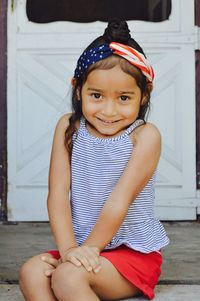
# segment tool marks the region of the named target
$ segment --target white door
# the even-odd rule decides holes
[[[42,221],[48,219],[46,207],[48,172],[51,146],[55,125],[60,115],[66,112],[70,112],[69,93],[69,85],[78,56],[91,41],[103,32],[105,24],[100,22],[81,24],[70,22],[56,22],[48,24],[34,24],[27,20],[25,9],[25,0],[20,0],[16,2],[15,11],[11,13],[11,1],[9,1],[8,22],[8,183],[8,217],[10,221]],[[195,62],[194,58],[195,40],[194,15],[194,1],[180,0],[172,0],[172,13],[169,20],[159,23],[136,21],[127,22],[135,38],[142,45],[156,71],[155,88],[152,98],[152,108],[150,119],[160,128],[163,139],[162,157],[159,164],[158,181],[156,189],[156,215],[163,220],[173,220],[196,219],[196,205],[197,207],[195,176]]]

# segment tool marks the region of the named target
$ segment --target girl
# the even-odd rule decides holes
[[[142,293],[150,299],[154,298],[154,288],[158,281],[162,259],[161,250],[169,241],[162,225],[153,213],[155,174],[161,151],[161,138],[158,129],[152,124],[145,121],[153,85],[154,72],[147,60],[142,49],[135,40],[131,38],[127,24],[118,20],[112,20],[108,25],[104,34],[93,41],[79,58],[72,82],[73,90],[72,99],[73,113],[64,115],[59,121],[55,130],[50,164],[49,179],[48,209],[51,227],[59,250],[48,251],[31,259],[22,266],[20,273],[20,287],[27,301],[72,301],[96,301],[101,299],[112,300],[131,297]]]

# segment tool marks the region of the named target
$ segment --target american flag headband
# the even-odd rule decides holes
[[[148,62],[144,55],[133,48],[129,46],[120,43],[112,42],[109,44],[103,44],[97,47],[96,47],[84,52],[83,53],[78,60],[74,75],[75,78],[81,78],[82,76],[89,66],[103,59],[108,57],[113,54],[119,55],[120,56],[124,58],[128,61],[133,65],[139,68],[146,78],[148,82],[152,83],[154,78],[154,72],[152,67]]]

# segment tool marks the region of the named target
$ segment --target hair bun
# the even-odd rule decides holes
[[[130,31],[128,27],[128,25],[126,21],[122,21],[119,19],[111,19],[113,20],[109,21],[107,28],[106,28],[103,36],[104,40],[108,43],[112,42],[127,43],[130,38],[131,38]]]

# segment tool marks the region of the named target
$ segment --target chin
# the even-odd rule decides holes
[[[108,136],[113,136],[117,135],[120,131],[121,130],[117,131],[105,130],[106,131],[102,130],[98,130],[98,131],[101,135]]]

